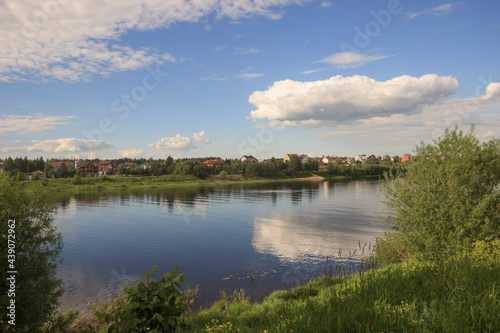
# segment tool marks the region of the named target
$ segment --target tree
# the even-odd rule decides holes
[[[292,156],[290,159],[289,164],[289,168],[293,171],[298,172],[302,170],[302,165],[301,160],[300,158],[296,156]]]
[[[46,201],[46,196],[36,193],[28,195],[24,190],[22,185],[7,178],[1,178],[0,183],[0,241],[1,245],[0,256],[0,276],[2,289],[0,295],[0,307],[5,311],[15,300],[15,326],[11,326],[7,321],[13,319],[3,313],[0,320],[0,331],[8,331],[7,326],[14,331],[23,332],[38,332],[41,326],[55,310],[58,305],[58,299],[62,294],[62,281],[55,277],[57,265],[60,261],[59,255],[62,249],[62,237],[53,223],[53,206]],[[12,285],[6,282],[15,280],[15,295],[10,292]],[[7,273],[9,271],[17,271],[17,274]]]
[[[443,137],[435,140],[433,144],[422,144],[416,148],[416,159],[408,164],[405,172],[394,176],[388,175],[386,184],[383,188],[386,204],[390,211],[387,221],[395,232],[379,240],[378,253],[379,257],[387,261],[398,261],[407,257],[438,256],[452,254],[471,247],[475,241],[491,241],[500,238],[500,192],[498,187],[500,176],[500,142],[497,138],[481,144],[474,134],[474,126],[467,135],[456,128],[452,131],[446,130]]]

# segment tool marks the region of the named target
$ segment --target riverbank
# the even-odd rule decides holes
[[[139,177],[129,176],[118,176],[86,177],[80,178],[64,178],[40,180],[36,181],[30,180],[24,181],[23,184],[26,190],[32,190],[36,188],[46,191],[80,191],[109,189],[144,188],[170,187],[181,186],[194,186],[205,185],[210,186],[214,185],[237,184],[265,183],[274,182],[291,182],[296,180],[293,178],[284,176],[280,177],[265,178],[257,177],[247,177],[239,175],[232,175],[224,177],[220,177],[214,176],[204,180],[191,175],[166,175],[162,176],[143,176]]]
[[[259,303],[253,302],[242,289],[229,296],[222,294],[221,299],[209,308],[195,313],[190,312],[183,317],[187,326],[181,332],[381,332],[413,332],[478,331],[491,332],[500,331],[500,294],[496,285],[500,278],[500,255],[499,242],[487,244],[480,242],[473,251],[440,261],[408,261],[376,269],[369,269],[349,276],[337,277],[333,274],[328,274],[290,291],[276,291]],[[109,313],[116,309],[115,303],[94,305],[94,311],[76,318],[68,330],[87,332],[94,331],[105,332],[107,324],[97,319],[95,311]],[[336,266],[331,272],[349,273],[349,268]],[[193,304],[187,299],[187,305]]]
[[[295,174],[295,177],[285,175],[281,175],[266,177],[253,177],[241,175],[228,175],[224,177],[213,176],[204,180],[191,175],[140,176],[141,177],[129,176],[109,176],[93,177],[71,178],[62,178],[38,180],[29,180],[23,181],[24,188],[29,191],[35,189],[39,189],[43,191],[59,192],[66,191],[81,191],[111,189],[117,190],[129,188],[149,188],[187,186],[198,186],[202,185],[211,186],[234,184],[284,183],[299,181],[312,181],[335,180],[378,178],[378,176],[368,177],[366,176],[354,178],[350,177],[324,174],[325,173],[312,174],[308,172],[303,172]]]

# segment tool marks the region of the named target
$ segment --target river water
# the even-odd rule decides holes
[[[344,260],[355,251],[372,249],[376,238],[389,229],[381,219],[384,207],[381,201],[380,182],[371,180],[350,180],[352,181],[297,182],[286,184],[256,184],[175,188],[127,189],[119,191],[81,192],[74,194],[54,194],[58,209],[55,215],[55,222],[62,233],[64,244],[62,255],[64,262],[58,267],[58,275],[64,280],[66,292],[62,298],[61,308],[80,307],[95,300],[115,296],[127,285],[134,285],[143,278],[145,272],[158,265],[158,277],[178,266],[187,277],[186,288],[199,286],[200,294],[198,306],[217,300],[222,289],[230,295],[235,288],[245,288],[248,295],[257,300],[274,290],[289,288],[324,273],[329,264]]]

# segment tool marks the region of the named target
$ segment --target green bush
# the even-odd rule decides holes
[[[181,327],[183,322],[181,317],[187,309],[187,305],[179,288],[181,283],[186,281],[186,276],[183,274],[179,274],[180,267],[175,267],[172,272],[164,274],[160,281],[150,281],[151,278],[155,279],[156,265],[151,270],[145,274],[147,281],[142,281],[136,286],[126,287],[124,299],[119,301],[114,311],[110,313],[97,313],[97,317],[101,320],[115,324],[108,328],[108,332],[129,332],[133,331],[144,332],[172,332]]]
[[[456,128],[452,131],[446,130],[443,137],[435,140],[433,144],[422,144],[416,148],[415,160],[408,164],[406,172],[393,176],[389,175],[383,188],[386,204],[390,212],[386,220],[396,232],[389,237],[378,240],[379,249],[384,249],[386,255],[391,253],[390,246],[404,244],[407,254],[395,254],[401,258],[410,257],[428,258],[432,256],[442,256],[460,253],[464,249],[470,249],[475,241],[489,242],[500,238],[500,194],[499,190],[500,168],[500,142],[497,138],[481,144],[475,136],[473,126],[467,135]],[[400,250],[393,249],[393,254]],[[390,257],[385,260],[391,261]]]
[[[26,193],[21,184],[7,178],[0,178],[0,261],[2,269],[0,271],[0,307],[4,311],[0,320],[0,332],[39,332],[41,326],[54,312],[58,305],[58,299],[63,293],[61,280],[56,277],[57,264],[61,261],[59,256],[62,249],[62,237],[53,223],[52,213],[54,208],[47,200],[46,196],[36,190],[30,194]],[[11,306],[13,300],[15,317],[7,316],[7,307]],[[15,326],[10,324],[10,320],[14,320]],[[18,273],[7,273],[14,270]]]

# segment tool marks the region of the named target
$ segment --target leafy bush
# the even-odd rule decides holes
[[[119,301],[114,311],[110,313],[97,313],[98,318],[109,323],[116,323],[108,328],[108,332],[129,332],[133,331],[144,332],[172,332],[182,326],[183,322],[181,317],[187,309],[187,305],[179,289],[181,282],[186,282],[186,276],[183,274],[179,274],[180,267],[175,267],[172,272],[164,274],[160,281],[150,281],[151,277],[156,280],[156,277],[152,274],[157,271],[156,264],[151,270],[145,274],[147,281],[142,281],[136,286],[126,287],[124,299]]]
[[[464,249],[470,249],[475,241],[491,241],[500,238],[500,194],[499,190],[500,170],[500,142],[497,138],[481,144],[474,134],[474,127],[465,135],[455,127],[454,131],[446,130],[444,136],[434,141],[434,144],[422,144],[416,148],[416,159],[408,164],[406,172],[395,176],[387,176],[387,181],[383,189],[387,206],[390,211],[387,221],[396,232],[390,237],[378,240],[379,249],[384,249],[388,255],[391,244],[405,244],[407,253],[402,256],[425,257],[450,255],[459,253]]]
[[[31,195],[25,192],[22,185],[7,178],[0,178],[0,260],[2,269],[0,271],[0,306],[4,312],[0,321],[0,332],[10,331],[7,327],[13,331],[24,332],[38,332],[41,326],[54,312],[58,305],[58,299],[62,294],[62,281],[56,277],[57,264],[61,261],[59,256],[62,249],[62,237],[53,223],[52,213],[54,208],[47,200],[46,196],[35,190]],[[7,309],[15,300],[15,326],[7,323],[14,318],[6,316]],[[13,290],[11,284],[7,283],[14,276],[15,281]],[[8,271],[17,271],[17,274],[8,273]]]

